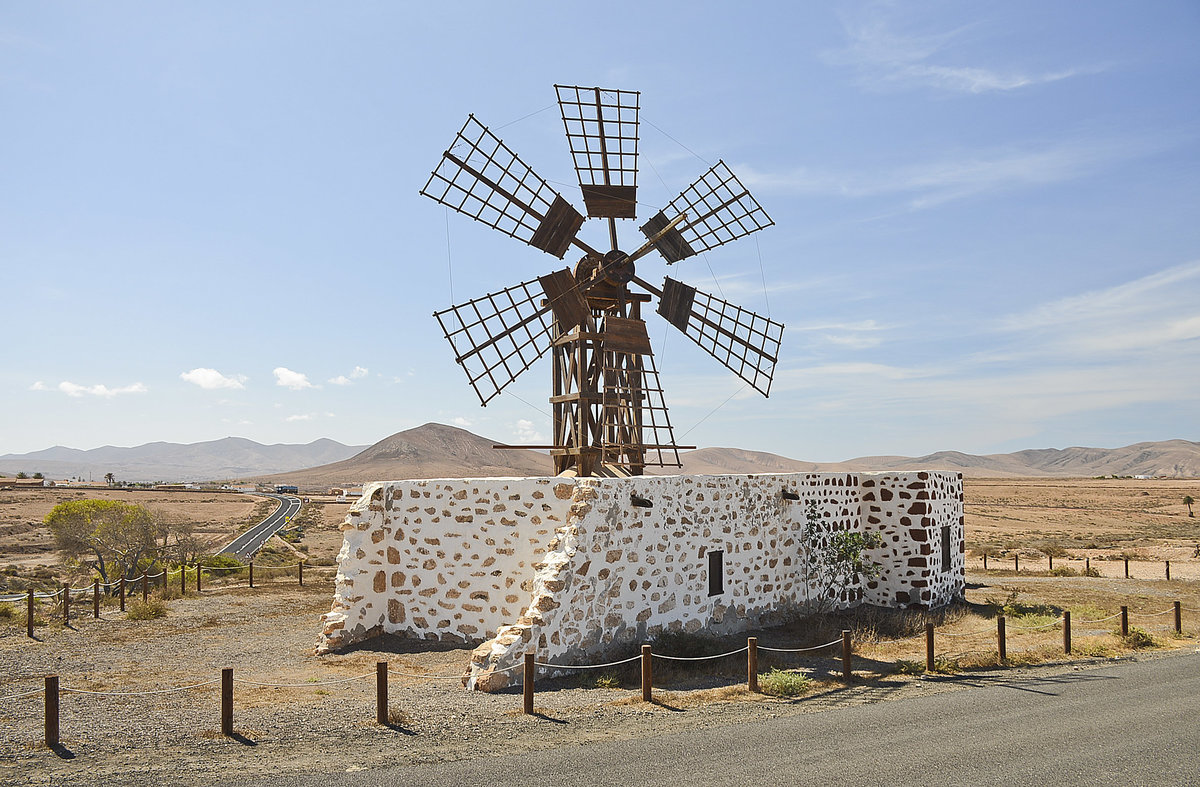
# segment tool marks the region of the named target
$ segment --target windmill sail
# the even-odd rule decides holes
[[[636,218],[636,190],[640,93],[633,91],[555,85],[565,129],[589,217],[616,218]]]
[[[640,229],[648,239],[652,238],[678,216],[685,213],[685,220],[655,241],[654,245],[669,263],[674,263],[763,229],[774,223],[755,199],[723,162],[719,162],[673,200],[664,210],[651,217]]]
[[[471,115],[457,135],[454,144],[446,152],[420,193],[459,212],[561,259],[573,241],[584,220],[583,216],[531,169],[497,137]]]
[[[659,304],[658,313],[732,372],[765,396],[769,393],[783,332],[783,324],[703,292],[666,276]]]
[[[539,305],[544,292],[537,278],[434,313],[454,351],[456,360],[466,372],[471,384],[484,406],[548,350],[553,340],[553,319],[551,306]]]

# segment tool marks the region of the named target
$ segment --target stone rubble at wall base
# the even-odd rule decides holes
[[[809,568],[817,545],[804,544],[807,507],[814,501],[823,532],[839,529],[879,533],[883,543],[866,556],[881,567],[878,575],[850,588],[844,598],[826,600],[835,608],[864,603],[887,607],[940,606],[963,594],[965,545],[961,473],[911,471],[883,473],[648,476],[629,478],[538,478],[414,480],[369,484],[346,518],[333,606],[325,616],[318,654],[384,633],[433,640],[478,644],[463,683],[473,689],[495,691],[520,682],[519,663],[533,649],[541,662],[587,663],[623,644],[644,641],[661,631],[733,633],[783,622],[821,599]],[[652,504],[648,507],[632,504],[634,496]],[[710,579],[710,565],[721,574]]]

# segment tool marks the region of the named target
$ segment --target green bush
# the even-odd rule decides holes
[[[168,611],[168,606],[160,599],[152,598],[145,602],[139,601],[133,601],[129,606],[126,616],[128,620],[150,620],[165,617]]]
[[[1130,627],[1127,634],[1121,638],[1126,646],[1136,649],[1150,648],[1157,647],[1158,643],[1150,633],[1138,627]]]
[[[17,615],[16,611],[12,605],[8,603],[0,603],[0,621],[11,621],[16,619]]]
[[[769,672],[759,675],[759,686],[762,693],[773,696],[786,697],[798,696],[811,691],[813,683],[811,678],[800,673],[772,668]]]

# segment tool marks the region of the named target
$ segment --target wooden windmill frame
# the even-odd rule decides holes
[[[650,466],[681,466],[676,444],[641,307],[657,298],[659,315],[765,397],[769,394],[784,325],[666,276],[661,289],[637,276],[636,262],[654,250],[670,265],[773,225],[772,220],[724,163],[719,161],[640,228],[646,241],[632,254],[618,248],[617,219],[636,219],[640,96],[638,92],[556,85],[560,110],[587,213],[581,214],[471,114],[421,191],[423,195],[560,259],[573,247],[584,253],[572,270],[564,268],[434,313],[483,406],[549,351],[552,357],[553,444],[523,447],[550,449],[556,473],[582,475],[639,475]],[[607,219],[611,249],[602,253],[577,237],[587,218]]]

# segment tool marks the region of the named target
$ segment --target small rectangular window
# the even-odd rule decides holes
[[[709,597],[723,594],[723,550],[713,550],[708,552],[708,569]]]
[[[941,549],[942,571],[947,572],[951,571],[951,529],[949,525],[941,527]]]

